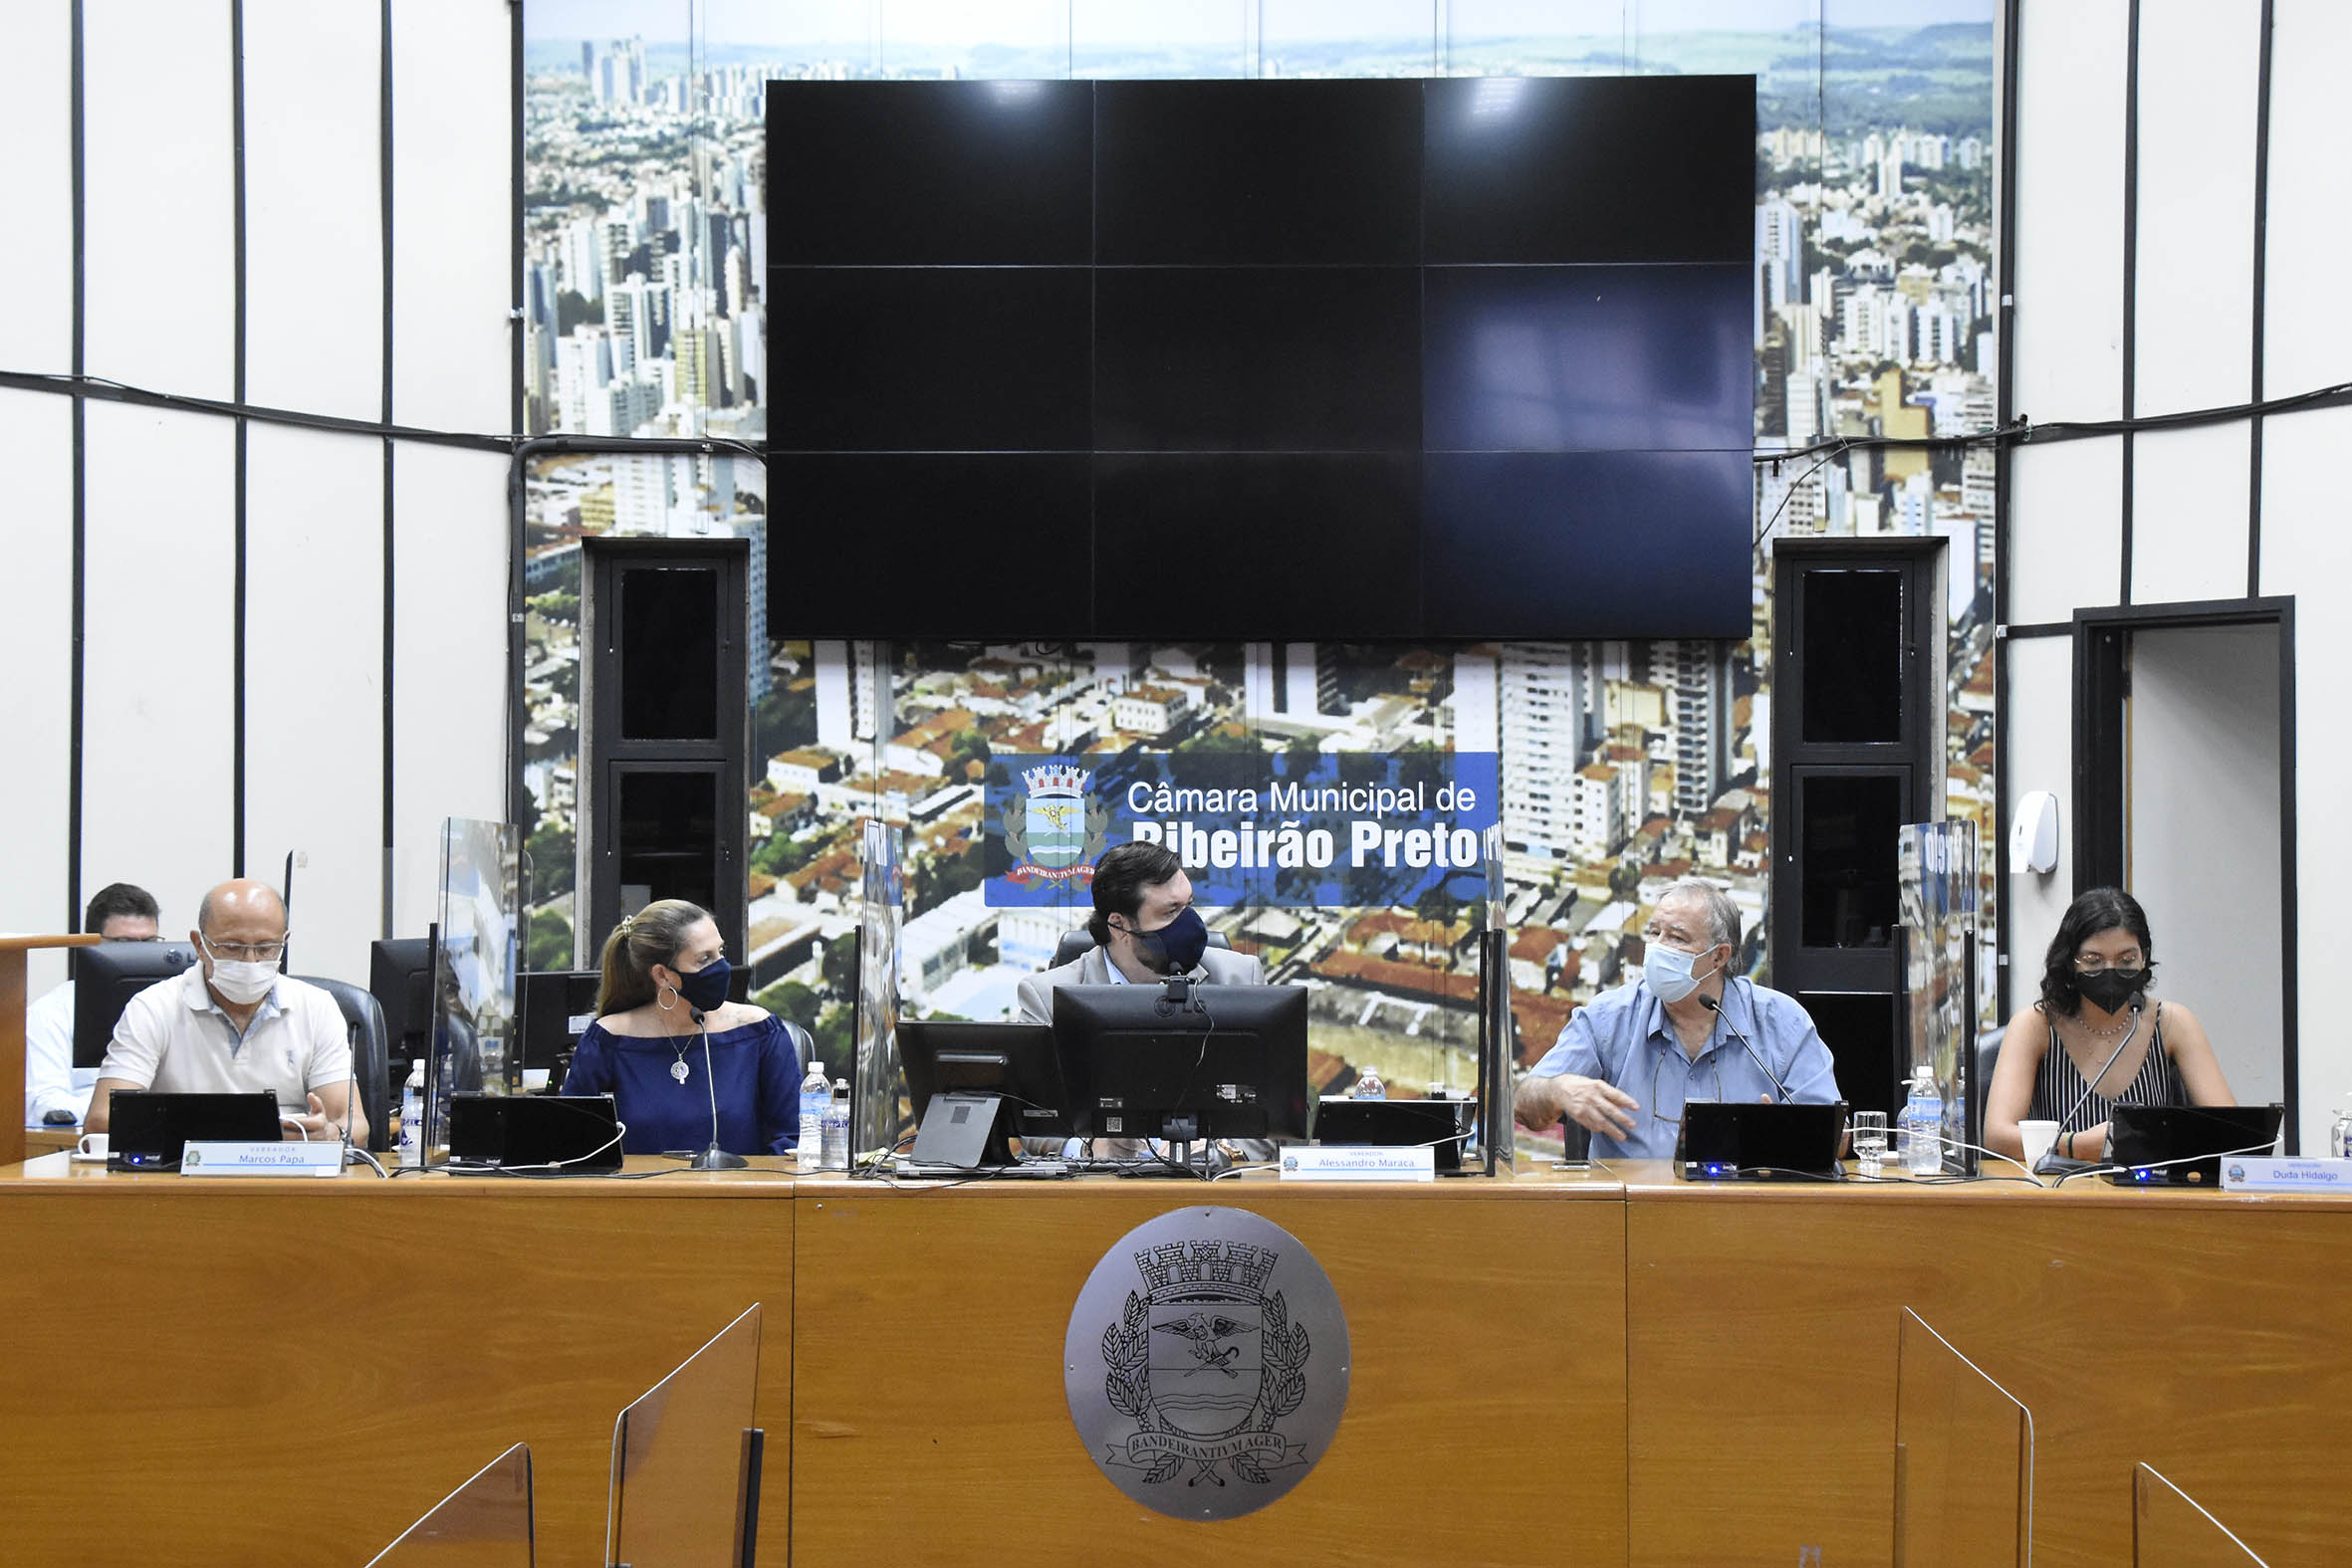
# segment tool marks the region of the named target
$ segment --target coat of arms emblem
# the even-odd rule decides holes
[[[1131,1232],[1098,1263],[1079,1299],[1068,1330],[1065,1380],[1071,1412],[1098,1467],[1127,1494],[1167,1514],[1192,1518],[1227,1518],[1253,1511],[1287,1492],[1322,1456],[1344,1409],[1349,1372],[1346,1326],[1326,1275],[1296,1239],[1258,1216],[1241,1211],[1193,1209],[1165,1216]]]
[[[1092,800],[1086,788],[1092,775],[1075,765],[1048,764],[1022,772],[1025,788],[1019,799],[1008,802],[1003,814],[1003,833],[1012,866],[1006,877],[1010,882],[1089,880],[1092,861],[1108,844],[1109,811]]]

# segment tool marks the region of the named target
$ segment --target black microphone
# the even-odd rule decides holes
[[[1779,1093],[1783,1102],[1793,1104],[1793,1096],[1773,1073],[1750,1040],[1733,1022],[1715,999],[1701,992],[1698,999],[1705,1008],[1723,1020],[1726,1026],[1742,1044],[1747,1053],[1766,1078]]]
[[[710,1099],[712,1133],[710,1145],[689,1161],[689,1168],[697,1170],[738,1169],[748,1166],[747,1159],[720,1147],[718,1116],[715,1099],[715,1079],[709,1050],[704,1010],[689,1005],[690,1015],[700,1030],[705,1061],[706,1089]]]

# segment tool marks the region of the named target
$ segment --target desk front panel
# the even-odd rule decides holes
[[[351,1177],[335,1182],[213,1181],[72,1169],[55,1155],[30,1168],[59,1180],[0,1177],[0,1317],[9,1338],[0,1362],[0,1559],[12,1564],[160,1562],[253,1565],[362,1563],[479,1466],[518,1440],[532,1447],[541,1562],[601,1562],[614,1415],[756,1300],[764,1306],[758,1417],[772,1432],[763,1490],[761,1561],[787,1560],[794,1207],[788,1180],[724,1187],[718,1174],[616,1184]]]
[[[921,1192],[803,1182],[799,1201],[794,1563],[810,1568],[838,1563],[1311,1562],[1625,1563],[1623,1206],[1613,1182],[1523,1179],[1410,1188],[1304,1189],[1273,1182],[1003,1184]],[[1304,1242],[1329,1275],[1348,1323],[1352,1371],[1346,1411],[1327,1455],[1292,1492],[1254,1513],[1218,1524],[1175,1520],[1128,1500],[1092,1463],[1067,1414],[1061,1352],[1071,1309],[1096,1262],[1131,1228],[1192,1203],[1249,1210]]]
[[[2352,1322],[2342,1284],[2352,1260],[2352,1207],[2316,1201],[2115,1192],[2078,1183],[2052,1193],[2022,1187],[1698,1190],[1628,1170],[1628,1240],[1631,1562],[1783,1567],[1814,1545],[1827,1565],[1890,1562],[1898,1317],[1908,1304],[2033,1414],[2033,1538],[2037,1565],[2131,1563],[2133,1464],[2151,1461],[2277,1565],[2337,1561],[2349,1501],[2345,1454],[2352,1451]]]

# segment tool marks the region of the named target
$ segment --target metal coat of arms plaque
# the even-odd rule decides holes
[[[1264,1218],[1241,1210],[1193,1207],[1161,1216],[1126,1233],[1097,1263],[1075,1302],[1065,1340],[1065,1391],[1073,1424],[1097,1467],[1128,1496],[1170,1516],[1209,1520],[1239,1517],[1275,1501],[1302,1479],[1329,1448],[1346,1406],[1351,1352],[1344,1315],[1328,1276],[1301,1242]]]

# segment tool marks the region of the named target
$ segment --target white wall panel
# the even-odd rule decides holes
[[[2133,602],[2144,603],[2242,597],[2246,592],[2249,431],[2244,421],[2172,431],[2142,433],[2136,438],[2133,513]]]
[[[2008,618],[2013,624],[2067,620],[2077,606],[2113,605],[2120,593],[2121,441],[2112,437],[2022,447],[2011,452]]]
[[[2110,418],[2121,413],[2123,203],[2127,12],[2125,0],[2069,0],[2024,6],[2019,42],[2015,281],[2014,407],[2038,421]]]
[[[0,552],[7,561],[6,586],[0,588],[0,677],[7,681],[5,709],[13,761],[0,771],[0,931],[52,932],[76,929],[80,914],[69,909],[69,752],[71,733],[71,404],[62,397],[0,389],[0,475],[5,475],[6,501],[0,508]],[[29,981],[42,990],[65,976],[62,956],[37,953],[29,957]]]
[[[226,399],[233,390],[232,82],[229,7],[219,4],[158,4],[129,0],[85,0],[86,368],[91,374],[180,393]]]
[[[443,429],[501,433],[510,426],[512,374],[508,313],[512,303],[513,189],[509,155],[513,112],[509,7],[475,0],[403,0],[393,11],[394,296],[393,410],[397,422]]]
[[[2352,263],[2352,157],[2346,157],[2345,84],[2352,81],[2352,8],[2338,0],[2275,0],[2265,300],[2265,395],[2286,395],[2352,379],[2352,291],[2345,284],[2348,263]]]
[[[249,433],[247,497],[248,580],[248,761],[246,802],[248,861],[275,879],[289,850],[308,855],[296,878],[297,972],[367,983],[367,943],[380,933],[382,754],[382,445],[374,439],[257,425]]]
[[[373,420],[382,413],[378,69],[380,12],[373,0],[244,0],[247,244],[247,396],[253,403]]]
[[[2143,415],[2241,402],[2250,389],[2254,132],[2258,92],[2259,0],[2142,0],[2140,58],[2136,408]]]
[[[433,918],[440,822],[451,814],[504,820],[506,813],[505,742],[506,592],[508,564],[505,457],[404,443],[395,452],[394,658],[394,935],[420,936]]]
[[[2072,638],[2065,636],[2010,639],[2007,646],[2008,679],[1999,710],[2009,738],[2001,793],[2012,806],[2026,791],[2049,790],[2058,796],[2058,856],[2054,872],[2007,874],[2006,844],[1997,848],[2009,921],[2009,1005],[2012,1011],[2036,999],[2041,958],[2072,896]]]
[[[2343,722],[2344,621],[2334,605],[2335,586],[2352,579],[2352,505],[2342,482],[2344,454],[2352,449],[2352,408],[2332,408],[2276,417],[2265,424],[2262,587],[2264,594],[2297,596],[2297,631],[2295,731],[2299,982],[2301,1000],[2299,1045],[2302,1150],[2324,1152],[2330,1106],[2352,1106],[2352,1032],[2332,1025],[2341,953],[2342,850],[2335,824],[2342,819],[2352,766],[2352,733]]]
[[[0,364],[11,369],[60,373],[71,371],[71,297],[72,263],[70,11],[63,3],[11,8],[6,25],[10,62],[7,93],[0,94],[0,146],[8,149],[8,217],[12,243],[0,246],[0,295],[18,307],[0,314]]]
[[[85,716],[82,881],[86,890],[123,879],[149,888],[161,902],[165,931],[188,930],[202,892],[231,875],[234,653],[233,424],[216,417],[93,402],[87,412]]]

